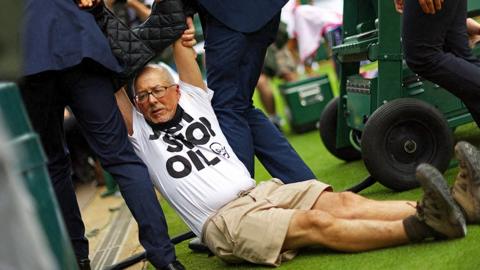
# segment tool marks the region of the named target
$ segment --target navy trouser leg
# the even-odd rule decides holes
[[[417,1],[405,1],[403,25],[403,42],[405,58],[410,68],[423,77],[443,87],[461,99],[467,107],[478,125],[480,125],[480,63],[472,54],[468,46],[468,38],[466,30],[467,0],[457,0],[455,1],[445,1],[442,10],[433,15],[424,14]]]
[[[157,267],[162,267],[175,260],[174,248],[168,236],[167,227],[164,215],[157,199],[145,165],[136,155],[128,139],[127,131],[114,97],[112,82],[108,77],[89,71],[90,67],[81,65],[79,69],[68,74],[64,79],[65,88],[69,90],[69,98],[68,102],[92,149],[100,159],[103,167],[112,175],[118,184],[123,197],[139,226],[139,240],[147,252],[147,258]]]
[[[280,131],[267,119],[264,113],[257,109],[250,109],[247,114],[249,125],[252,131],[255,153],[258,158],[272,176],[280,179],[285,183],[292,183],[316,178],[313,173],[300,157]]]
[[[207,80],[209,88],[215,92],[212,100],[212,104],[223,132],[237,156],[245,165],[253,178],[254,174],[254,153],[256,155],[271,175],[286,182],[295,182],[315,178],[315,176],[289,144],[262,112],[254,108],[252,100],[253,92],[257,83],[264,60],[266,49],[275,39],[279,21],[278,15],[256,33],[240,33],[227,27],[212,17],[207,15],[204,19],[205,25],[204,33],[206,38],[205,48],[206,52]]]
[[[88,241],[85,236],[85,229],[77,201],[71,177],[70,157],[67,149],[65,143],[63,127],[63,119],[65,103],[65,93],[59,84],[59,79],[62,75],[61,72],[45,72],[40,74],[27,77],[20,86],[24,102],[34,129],[39,135],[48,160],[47,166],[58,203],[61,209],[62,215],[77,259],[83,259],[88,257],[89,249]]]
[[[207,15],[205,18],[205,23],[204,34],[206,38],[205,44],[206,56],[207,81],[209,88],[214,91],[214,96],[212,100],[212,105],[214,109],[222,130],[232,148],[238,157],[247,168],[252,176],[254,175],[254,156],[253,143],[250,129],[245,114],[245,110],[251,106],[250,99],[250,93],[241,88],[239,74],[243,56],[247,48],[246,35],[229,29],[212,17]]]

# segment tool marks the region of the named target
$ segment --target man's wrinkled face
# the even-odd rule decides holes
[[[170,120],[174,117],[180,96],[180,92],[177,84],[174,83],[173,80],[166,70],[159,68],[147,67],[144,71],[140,73],[135,82],[135,103],[137,107],[147,120],[155,124],[164,123]]]

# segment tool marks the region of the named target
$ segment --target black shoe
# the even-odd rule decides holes
[[[208,247],[200,241],[200,238],[196,237],[189,242],[188,246],[192,251],[204,253],[209,253],[210,251]]]
[[[416,215],[419,220],[426,223],[431,228],[445,238],[450,238],[448,239],[464,237],[467,231],[465,219],[461,211],[453,199],[450,193],[446,182],[441,173],[433,166],[426,164],[420,164],[416,170],[416,178],[419,181],[424,192],[424,196],[417,206],[417,211]]]
[[[87,257],[86,259],[82,259],[78,260],[78,262],[79,270],[91,270],[90,263],[90,261]]]
[[[455,149],[456,156],[459,161],[459,171],[452,189],[452,196],[463,209],[468,222],[478,224],[480,223],[480,154],[474,146],[466,142],[460,142],[456,144]]]
[[[174,261],[166,266],[158,269],[159,270],[184,270],[186,269],[180,262],[176,260],[177,261]]]
[[[183,8],[183,4],[181,0],[156,0],[152,6],[150,15],[145,22],[134,28],[131,30],[145,42],[158,54],[170,45],[180,38],[186,28],[186,17]]]

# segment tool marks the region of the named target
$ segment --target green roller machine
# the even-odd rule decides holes
[[[448,168],[453,152],[454,137],[452,131],[458,126],[471,122],[472,118],[463,103],[457,98],[441,87],[418,76],[408,69],[403,59],[401,41],[401,17],[395,10],[393,1],[377,0],[344,0],[343,43],[333,48],[340,62],[340,95],[329,103],[320,117],[320,135],[327,149],[337,158],[347,161],[363,158],[365,165],[371,176],[365,180],[362,189],[376,181],[393,190],[407,190],[419,186],[415,178],[415,167],[421,163],[430,163],[443,172]],[[366,60],[378,63],[378,74],[372,78],[362,77],[359,73],[360,63]],[[468,0],[470,17],[480,15],[480,0]],[[480,56],[480,48],[474,48],[474,53]]]

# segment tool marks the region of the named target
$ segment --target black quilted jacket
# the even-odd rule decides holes
[[[139,26],[134,28],[133,31],[136,34],[150,46],[157,54],[170,45],[180,37],[186,28],[186,23],[185,25],[186,17],[183,8],[183,4],[181,0],[158,0],[153,3],[152,7],[151,14],[147,20]]]
[[[109,10],[104,6],[102,1],[90,11],[95,17],[97,23],[102,31],[106,36],[109,42],[111,48],[115,56],[124,69],[118,76],[121,80],[117,84],[122,85],[124,81],[130,79],[150,61],[154,57],[180,37],[186,28],[185,22],[186,18],[184,13],[182,0],[158,0],[153,3],[151,14],[145,22],[133,29],[131,29],[120,20]]]

